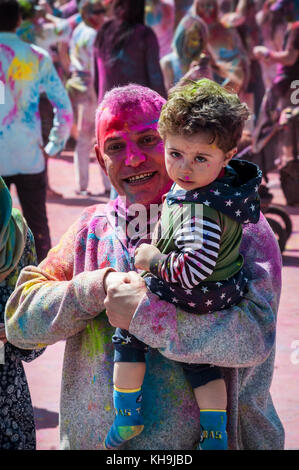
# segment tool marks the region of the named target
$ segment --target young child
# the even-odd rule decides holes
[[[184,86],[177,86],[170,94],[167,103],[163,106],[158,125],[159,132],[165,144],[165,159],[167,172],[174,183],[163,203],[161,218],[155,232],[153,244],[141,244],[135,251],[135,267],[147,271],[144,278],[148,288],[162,299],[175,304],[182,309],[197,314],[205,314],[225,309],[240,302],[246,290],[246,279],[243,269],[243,258],[239,251],[243,223],[257,223],[260,211],[258,189],[261,179],[261,172],[256,165],[240,160],[231,160],[236,152],[245,122],[249,114],[246,104],[241,103],[237,95],[230,93],[219,85],[207,79],[189,82]],[[145,354],[149,347],[124,330],[116,329],[113,341],[115,352],[114,383],[114,402],[117,415],[104,443],[107,449],[117,448],[125,441],[139,434],[144,429],[140,412],[141,388],[145,372]],[[192,387],[200,410],[201,439],[197,448],[203,450],[227,450],[226,419],[227,396],[225,383],[220,368],[209,364],[182,364],[185,376]]]

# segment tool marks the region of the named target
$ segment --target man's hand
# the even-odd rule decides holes
[[[258,45],[260,46],[255,46],[253,49],[253,54],[257,60],[262,60],[266,61],[270,59],[270,52],[268,48],[262,45]]]
[[[107,296],[104,302],[104,304],[109,322],[112,326],[128,330],[133,316],[138,305],[146,292],[146,288],[144,280],[134,271],[127,273],[109,273],[106,277]],[[123,274],[123,279],[121,280],[115,274]]]
[[[142,244],[136,249],[135,254],[135,259],[134,263],[136,268],[138,269],[142,269],[148,271],[149,271],[150,268],[150,264],[153,258],[159,257],[162,255],[161,254],[160,250],[153,245],[147,244]]]
[[[4,323],[0,323],[0,341],[5,344],[7,341],[6,335],[5,332],[5,325]]]

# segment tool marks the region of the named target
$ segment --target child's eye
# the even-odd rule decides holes
[[[171,154],[170,155],[174,158],[178,158],[182,155],[178,152],[173,151],[169,153]]]
[[[196,156],[195,159],[197,162],[203,163],[207,161],[205,157],[200,156]]]

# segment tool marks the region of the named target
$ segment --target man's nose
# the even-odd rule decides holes
[[[128,150],[126,157],[125,164],[128,166],[136,167],[138,166],[146,160],[146,157],[138,148],[134,147],[129,147]]]

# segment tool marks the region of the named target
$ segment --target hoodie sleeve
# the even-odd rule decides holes
[[[85,329],[89,321],[104,310],[105,293],[103,287],[103,280],[106,273],[110,268],[99,269],[94,271],[86,271],[73,276],[75,257],[75,247],[77,236],[81,235],[84,228],[81,218],[70,227],[57,246],[51,249],[46,259],[38,266],[27,266],[22,270],[14,292],[7,303],[5,313],[7,339],[12,344],[22,349],[31,349],[40,348],[68,338]],[[83,212],[84,224],[88,223],[88,219],[92,213],[92,209]]]

